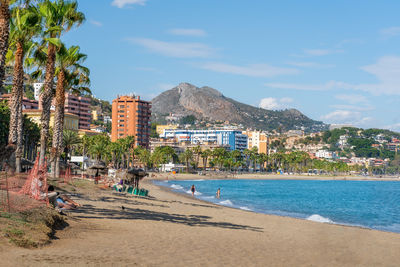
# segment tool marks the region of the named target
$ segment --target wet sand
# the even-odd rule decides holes
[[[38,249],[25,249],[4,245],[4,236],[0,240],[0,266],[62,266],[66,265],[79,266],[152,266],[398,266],[400,262],[400,234],[343,226],[326,224],[290,218],[255,213],[218,206],[200,201],[187,196],[177,194],[156,186],[147,181],[142,185],[150,191],[151,198],[126,196],[106,190],[83,191],[72,197],[84,206],[68,214],[68,222],[70,226],[56,234],[57,238],[51,245]]]

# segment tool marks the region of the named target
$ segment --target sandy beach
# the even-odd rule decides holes
[[[84,206],[80,209],[68,213],[69,227],[56,233],[56,239],[49,245],[39,249],[29,249],[17,248],[6,244],[3,236],[0,240],[1,266],[62,266],[66,265],[79,266],[162,266],[398,266],[400,262],[400,234],[343,226],[326,224],[303,220],[255,213],[210,204],[157,187],[147,180],[142,185],[150,191],[150,198],[126,196],[107,190],[80,190],[72,197]]]

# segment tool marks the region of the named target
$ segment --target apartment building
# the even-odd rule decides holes
[[[141,100],[139,96],[121,96],[112,101],[112,128],[111,139],[113,142],[120,138],[123,138],[127,136],[135,136],[135,146],[149,147],[151,115],[151,102]]]
[[[192,144],[198,145],[206,143],[214,143],[220,145],[229,145],[229,150],[238,150],[242,151],[247,148],[247,141],[248,137],[238,130],[227,130],[223,129],[219,130],[192,130],[170,129],[165,129],[163,133],[160,136],[160,138],[175,138],[179,142],[188,142]]]
[[[246,131],[242,133],[248,136],[248,148],[251,149],[254,147],[257,147],[258,149],[258,153],[263,153],[268,154],[268,138],[267,134],[259,131]]]
[[[38,109],[39,106],[38,101],[29,99],[25,97],[23,97],[22,102],[22,108],[23,110]],[[11,94],[4,94],[0,96],[0,101],[9,101],[11,98]]]
[[[79,126],[78,124],[79,129],[85,130],[89,130],[90,128],[91,117],[90,104],[90,98],[85,97],[67,93],[65,95],[65,112],[67,112],[78,116],[79,118]]]

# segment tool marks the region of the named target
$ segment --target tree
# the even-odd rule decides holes
[[[23,146],[22,140],[23,138],[23,129],[22,102],[24,87],[24,71],[23,66],[26,52],[30,51],[35,44],[30,40],[34,37],[41,31],[40,23],[41,19],[37,9],[32,6],[21,7],[17,6],[12,11],[12,15],[10,23],[10,38],[8,58],[14,58],[14,70],[12,92],[12,96],[10,102],[10,120],[9,143],[18,145],[17,146],[15,153],[16,162],[15,162],[17,174],[21,171],[21,162]]]
[[[10,13],[9,7],[10,1],[11,0],[0,0],[0,89],[4,88],[3,87],[3,83],[5,74],[6,56],[8,48],[9,31]]]
[[[89,75],[89,70],[80,64],[88,57],[84,54],[81,54],[79,46],[72,46],[68,49],[62,44],[56,55],[56,69],[55,74],[57,75],[56,96],[55,110],[53,134],[53,140],[51,152],[51,160],[53,177],[59,177],[59,159],[61,152],[63,140],[62,139],[63,135],[64,117],[65,93],[68,90],[75,94],[90,93],[90,89],[85,86],[90,84]]]
[[[207,164],[209,158],[212,154],[212,151],[209,149],[204,149],[206,150],[202,151],[201,158],[202,156],[203,164],[203,169],[206,170]]]
[[[195,156],[196,154],[195,169],[197,169],[199,164],[201,153],[202,155],[202,151],[200,145],[197,145],[197,146],[193,148],[193,152]]]
[[[44,0],[44,2],[39,4],[39,9],[43,19],[44,36],[43,37],[43,46],[47,46],[47,58],[46,62],[44,86],[41,95],[42,106],[43,108],[41,116],[41,131],[40,154],[39,164],[42,166],[44,162],[46,150],[46,140],[48,139],[49,135],[50,107],[53,96],[53,82],[55,71],[56,50],[61,44],[60,37],[62,33],[68,31],[75,25],[80,25],[85,19],[85,15],[77,10],[78,5],[76,1],[71,1],[57,0],[53,2],[49,0]]]
[[[65,157],[65,161],[66,163],[69,158],[70,160],[70,154],[74,146],[75,146],[81,143],[82,142],[77,133],[73,131],[69,130],[64,130],[63,133],[63,147],[66,155]]]
[[[180,157],[181,161],[185,162],[186,166],[186,171],[189,172],[189,168],[191,161],[192,163],[193,157],[193,151],[191,149],[187,148],[184,152],[180,154]]]

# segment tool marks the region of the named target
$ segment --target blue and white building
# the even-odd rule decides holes
[[[165,129],[163,133],[160,136],[160,138],[175,138],[178,142],[182,142],[186,141],[192,144],[202,144],[208,142],[215,143],[219,145],[229,145],[231,151],[234,150],[238,150],[242,151],[247,148],[247,142],[248,136],[243,134],[238,130],[224,130],[226,129],[218,130],[193,130],[171,129]]]

